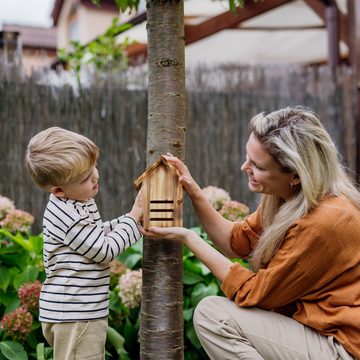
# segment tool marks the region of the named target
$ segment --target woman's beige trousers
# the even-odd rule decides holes
[[[240,307],[226,297],[210,296],[203,299],[198,305],[194,314],[194,326],[197,334],[204,348],[212,360],[233,360],[237,359],[252,360],[354,360],[333,337],[322,336],[310,328],[288,317],[276,313],[255,308]]]

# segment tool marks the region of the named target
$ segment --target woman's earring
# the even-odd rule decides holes
[[[293,183],[290,183],[290,187],[293,188],[294,184],[293,186]]]

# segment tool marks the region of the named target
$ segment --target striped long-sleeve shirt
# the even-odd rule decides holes
[[[44,215],[43,223],[44,243],[44,262],[46,274],[46,279],[42,287],[40,298],[40,309],[39,320],[43,322],[71,322],[95,320],[108,316],[109,290],[109,262],[131,245],[140,239],[141,235],[133,218],[127,215],[103,223],[94,200],[92,199],[82,202],[66,199],[58,198],[51,194]]]

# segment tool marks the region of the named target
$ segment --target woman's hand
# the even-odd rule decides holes
[[[192,230],[181,227],[151,227],[147,232],[144,228],[140,228],[141,233],[147,237],[155,239],[169,239],[180,242],[188,247],[200,261],[204,263],[219,280],[222,282],[233,263],[226,257],[201,238]]]
[[[201,192],[201,189],[194,179],[192,177],[187,167],[181,160],[169,153],[165,154],[167,155],[163,155],[163,157],[168,163],[172,165],[178,170],[179,174],[179,180],[185,190],[191,198],[196,197],[199,192]]]
[[[178,241],[184,244],[186,244],[193,234],[197,235],[193,232],[193,231],[186,228],[180,227],[150,227],[149,230],[145,230],[144,228],[140,228],[140,232],[145,236],[154,239],[172,239],[176,241]]]

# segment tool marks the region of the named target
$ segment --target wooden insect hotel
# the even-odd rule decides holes
[[[183,222],[183,193],[182,186],[178,179],[178,172],[176,168],[167,162],[165,158],[161,157],[158,161],[154,162],[134,183],[137,190],[143,189],[144,197],[144,204],[143,227],[147,230],[152,226],[165,227],[178,226],[182,226]]]

